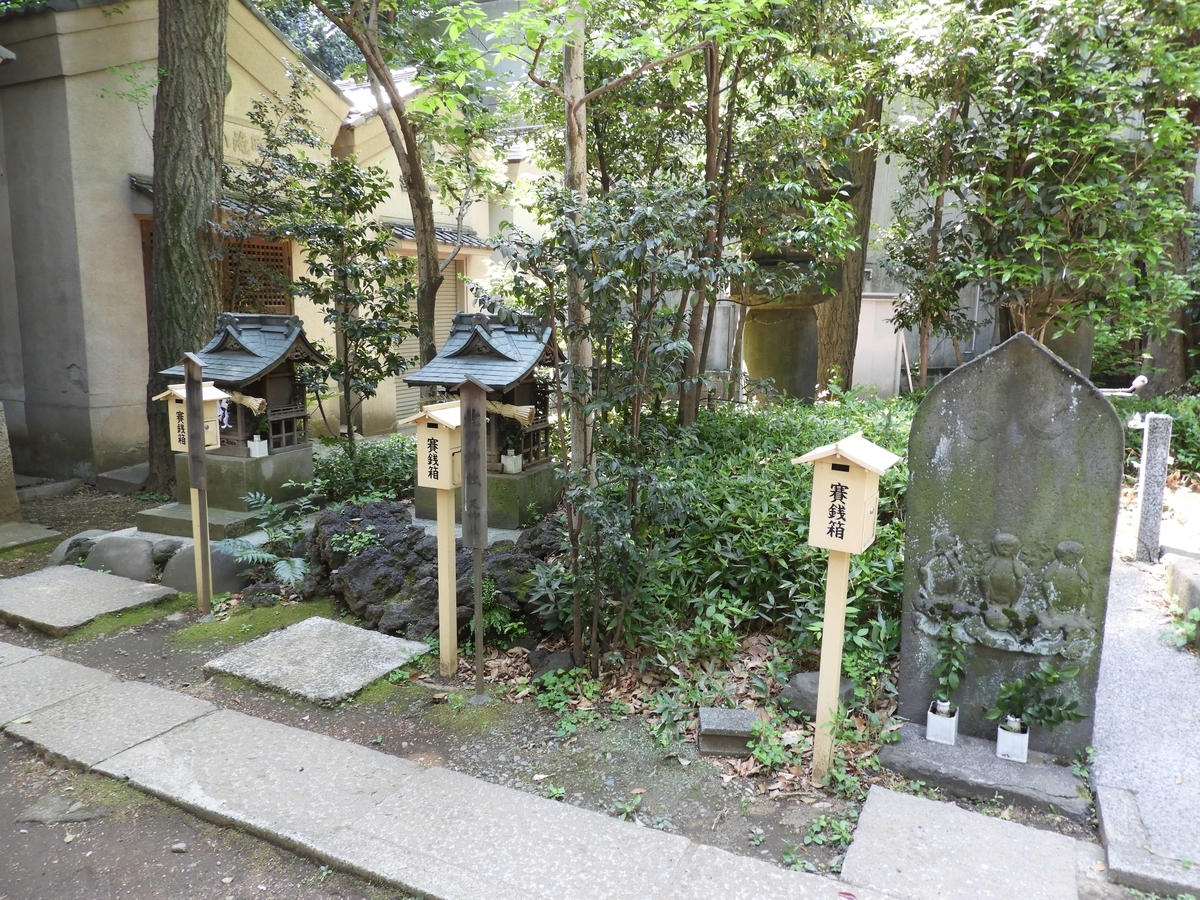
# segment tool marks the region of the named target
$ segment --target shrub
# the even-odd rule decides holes
[[[311,485],[313,493],[323,495],[329,502],[363,499],[396,500],[413,497],[415,470],[415,439],[406,435],[392,435],[384,440],[358,442],[352,457],[340,443],[328,448],[314,459],[314,480]]]
[[[656,435],[653,469],[640,477],[639,489],[652,498],[639,506],[640,519],[633,525],[608,511],[624,508],[624,481],[614,478],[610,497],[602,482],[590,514],[603,524],[602,542],[582,541],[586,554],[575,589],[590,603],[594,570],[601,571],[602,629],[623,649],[644,650],[664,667],[708,658],[727,659],[737,652],[745,630],[777,627],[789,631],[799,648],[815,647],[820,637],[827,554],[806,544],[813,469],[791,464],[792,457],[860,430],[867,438],[903,454],[915,404],[910,400],[849,397],[814,405],[791,401],[767,406],[731,406],[702,414],[694,427],[682,432],[665,425],[642,428]],[[908,468],[901,462],[881,479],[878,536],[871,549],[852,558],[846,643],[865,669],[877,671],[895,651],[902,588],[903,498]],[[547,610],[561,620],[560,598],[565,577],[561,570],[542,573],[536,591]]]
[[[1200,476],[1200,395],[1162,398],[1114,398],[1113,403],[1124,424],[1136,413],[1154,412],[1171,415],[1173,419],[1171,442],[1171,454],[1175,460],[1175,468],[1193,477]],[[1140,459],[1141,439],[1136,432],[1126,431],[1126,474],[1136,474],[1136,468],[1132,464]]]

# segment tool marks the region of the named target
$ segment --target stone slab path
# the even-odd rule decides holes
[[[1074,900],[1080,895],[1077,881],[1081,858],[1098,855],[1101,848],[1083,844],[1065,836],[968,811],[948,803],[938,802],[873,786],[861,811],[855,837],[842,866],[842,878],[854,885],[880,891],[905,900],[932,900],[936,898],[968,898],[975,900]]]
[[[430,650],[426,644],[393,637],[320,617],[314,617],[251,642],[207,663],[204,668],[205,675],[220,674],[230,675],[317,703],[326,704],[346,699],[367,685]]]
[[[1146,567],[1114,560],[1097,699],[1094,744],[1097,754],[1092,774],[1112,878],[1131,887],[1167,895],[1189,893],[1200,895],[1200,702],[1200,660],[1160,638],[1169,625],[1162,610],[1147,597],[1155,590]]]
[[[192,697],[133,683],[69,662],[0,645],[0,725],[50,756],[120,779],[218,823],[233,825],[351,872],[439,900],[592,900],[636,897],[655,900],[886,900],[887,894],[824,877],[791,871],[630,823],[439,768],[430,768],[355,744],[211,706]]]
[[[60,532],[35,524],[23,522],[0,523],[0,551],[38,544],[50,541],[62,536]]]
[[[26,625],[58,637],[104,614],[135,608],[176,596],[176,590],[159,585],[143,583],[75,566],[55,566],[14,578],[0,579],[0,619],[15,624]]]

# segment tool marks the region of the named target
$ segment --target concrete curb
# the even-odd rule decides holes
[[[0,643],[0,718],[44,753],[118,779],[221,825],[232,825],[355,874],[437,900],[604,900],[633,897],[663,900],[836,900],[850,895],[859,900],[885,900],[886,895],[815,875],[797,872],[444,769],[430,768],[352,743],[227,710],[213,710],[196,698],[120,679],[79,665]]]

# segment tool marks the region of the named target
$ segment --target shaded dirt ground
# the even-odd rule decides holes
[[[0,744],[0,900],[115,900],[119,898],[173,898],[193,900],[247,900],[251,898],[296,898],[300,900],[407,900],[407,896],[393,890],[376,887],[232,829],[218,827],[110,779],[53,767],[10,739]],[[22,814],[50,798],[61,798],[69,810],[80,805],[70,817],[99,814],[97,819],[50,824],[18,821]],[[181,844],[187,848],[182,853],[171,850]]]
[[[948,799],[864,764],[860,780],[837,793],[814,786],[800,773],[789,782],[739,775],[739,762],[699,758],[691,738],[662,746],[646,728],[647,718],[598,708],[597,724],[581,724],[574,733],[561,733],[557,714],[537,707],[535,694],[509,684],[492,684],[491,693],[508,698],[483,709],[465,704],[474,686],[466,660],[457,678],[444,679],[418,666],[369,686],[357,697],[327,709],[224,678],[204,679],[202,665],[233,646],[309,614],[338,615],[337,606],[325,602],[236,611],[226,622],[198,623],[197,611],[177,603],[146,623],[109,621],[109,632],[92,627],[62,641],[0,624],[0,641],[23,645],[119,675],[209,699],[217,705],[354,742],[429,765],[445,766],[497,783],[621,817],[776,864],[818,871],[837,871],[869,782]],[[15,826],[14,813],[43,795],[71,786],[104,794],[105,779],[51,769],[9,738],[0,743],[0,868],[10,859],[19,873],[46,871],[96,893],[31,891],[32,880],[9,887],[0,876],[0,900],[45,896],[114,897],[399,897],[322,871],[320,866],[124,789],[118,814],[79,826],[81,836],[65,847],[66,826]],[[85,528],[127,526],[144,501],[87,492],[74,496],[81,510],[70,512],[72,498],[46,502],[42,521],[70,534]],[[1082,826],[1057,816],[1033,814],[998,803],[958,802],[960,806],[1095,842],[1095,822]],[[528,671],[519,650],[506,655],[495,652],[492,669]],[[170,844],[187,841],[189,854],[172,854]],[[226,888],[221,879],[240,872]]]

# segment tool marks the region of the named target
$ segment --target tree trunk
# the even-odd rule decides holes
[[[865,257],[870,235],[871,214],[876,168],[876,150],[872,138],[871,142],[850,156],[848,161],[852,183],[861,186],[851,201],[859,237],[858,246],[844,259],[842,285],[837,295],[814,308],[818,327],[817,392],[823,390],[834,380],[846,391],[853,385],[853,370],[863,290]],[[856,130],[874,132],[879,124],[882,110],[882,96],[869,92],[864,98],[863,107],[854,125]]]
[[[571,435],[570,470],[576,474],[587,470],[590,459],[590,421],[585,411],[593,362],[593,347],[586,330],[590,322],[590,313],[583,301],[583,285],[580,278],[568,278],[566,307],[568,334],[568,359],[570,366]],[[586,23],[581,5],[575,3],[569,13],[569,22],[574,35],[564,48],[563,65],[563,91],[566,96],[565,157],[564,186],[586,201],[587,195],[586,107],[582,100],[586,92],[584,79],[585,35]],[[578,588],[574,593],[572,646],[576,666],[584,663],[581,599]],[[581,511],[572,504],[568,506],[568,526],[572,545],[573,571],[578,574],[579,537],[583,526]]]
[[[158,67],[162,73],[157,92],[153,141],[154,167],[154,237],[151,261],[152,274],[147,326],[150,369],[147,398],[150,468],[147,490],[168,493],[175,479],[166,404],[149,399],[166,388],[166,379],[156,373],[179,363],[185,352],[199,350],[212,336],[220,307],[219,237],[215,227],[221,193],[224,106],[228,85],[226,46],[228,0],[159,0]]]
[[[717,195],[720,172],[721,134],[720,126],[721,78],[724,67],[721,54],[715,43],[703,48],[706,78],[705,135],[705,195],[711,198]],[[681,426],[691,425],[697,417],[700,391],[699,377],[701,364],[701,341],[703,334],[706,303],[715,301],[715,296],[709,301],[709,292],[716,289],[702,277],[696,282],[696,302],[689,317],[688,340],[692,348],[685,360],[683,369],[684,381],[680,391],[678,421]],[[703,255],[712,256],[718,252],[716,227],[715,223],[706,231]]]

